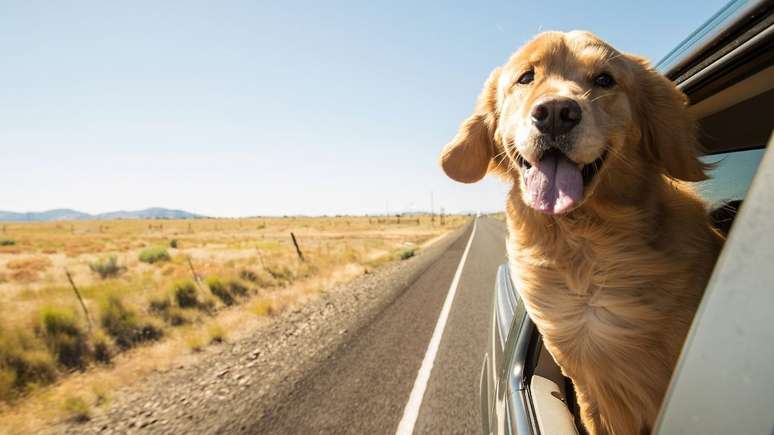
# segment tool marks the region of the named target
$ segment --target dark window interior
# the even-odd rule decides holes
[[[727,108],[717,113],[707,116],[699,121],[699,137],[703,147],[709,154],[726,152],[734,150],[765,147],[772,133],[772,107],[774,107],[774,88]]]

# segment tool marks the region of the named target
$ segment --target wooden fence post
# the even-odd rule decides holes
[[[202,290],[200,284],[200,278],[193,265],[190,255],[186,257],[191,272],[194,279],[194,282],[196,286],[200,291]]]
[[[67,277],[78,300],[84,312],[87,321],[89,332],[91,332],[92,328],[92,324],[91,319],[89,313],[81,296],[75,284],[69,271],[65,268],[66,277]]]
[[[290,234],[294,245],[298,256],[301,261],[305,261],[304,257],[301,251],[296,238],[292,231]]]

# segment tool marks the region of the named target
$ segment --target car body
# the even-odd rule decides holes
[[[774,216],[774,152],[767,152],[774,123],[774,1],[732,1],[684,41],[657,66],[690,97],[690,110],[699,122],[700,140],[708,154],[702,158],[717,164],[712,179],[698,186],[698,191],[716,207],[712,215],[719,227],[728,232],[733,221],[735,230],[730,233],[691,328],[656,425],[656,433],[773,433],[774,415],[771,411],[774,395],[774,327],[764,321],[774,309],[774,268],[767,265],[774,265],[774,224],[765,216]],[[501,434],[583,434],[572,384],[562,373],[543,346],[541,338],[510,279],[507,263],[497,270],[488,351],[484,357],[480,383],[483,432]],[[715,385],[712,376],[722,379],[723,388],[734,390],[735,403],[723,399],[724,391]],[[736,330],[726,325],[730,317]],[[727,354],[726,349],[736,349],[738,353]]]

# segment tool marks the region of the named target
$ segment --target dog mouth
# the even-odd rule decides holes
[[[580,169],[584,185],[588,185],[601,168],[607,157],[608,149],[606,148],[600,157],[590,163],[583,165]],[[516,160],[523,173],[532,168],[532,164],[528,160],[524,159],[517,151],[516,156]],[[551,149],[543,154],[540,159],[542,160],[548,153],[557,153],[564,154],[557,149]]]
[[[561,214],[571,210],[582,201],[585,188],[591,183],[602,167],[607,157],[607,148],[601,156],[592,162],[581,166],[556,148],[552,148],[542,153],[537,164],[532,164],[517,153],[516,160],[521,170],[526,190],[526,201],[528,205],[537,210],[547,214]]]

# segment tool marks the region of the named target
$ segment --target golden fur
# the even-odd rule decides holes
[[[450,178],[463,182],[474,182],[492,172],[514,183],[506,204],[509,233],[507,244],[513,279],[552,356],[575,385],[583,423],[591,434],[635,434],[650,433],[684,340],[723,241],[710,224],[705,205],[685,181],[705,180],[706,166],[699,161],[694,125],[685,109],[686,97],[642,59],[619,52],[588,32],[548,32],[533,39],[490,75],[473,113],[461,126],[458,135],[442,150],[441,165]],[[524,196],[525,185],[517,159],[538,159],[529,113],[535,101],[549,94],[574,98],[583,110],[583,120],[573,131],[573,148],[566,155],[578,164],[592,163],[607,151],[606,161],[584,190],[582,201],[566,214],[542,214],[529,206]],[[603,72],[610,74],[617,84],[608,90],[594,86],[593,77]],[[520,75],[531,69],[535,74],[534,82],[527,85],[516,83]]]

